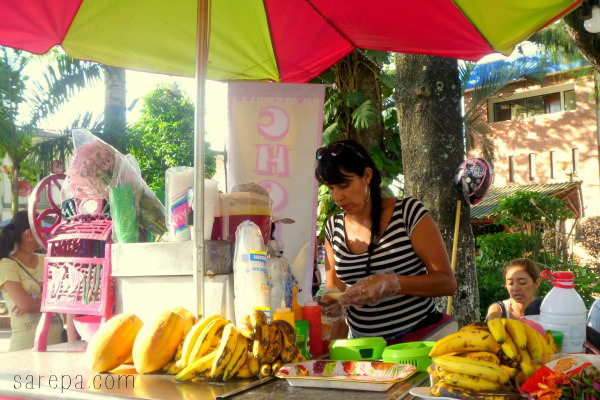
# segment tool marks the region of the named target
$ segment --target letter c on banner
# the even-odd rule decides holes
[[[258,130],[260,135],[272,141],[278,141],[282,139],[287,135],[289,128],[289,114],[282,108],[274,106],[269,106],[261,109],[259,113],[259,119],[268,118],[268,122],[262,122],[259,120],[258,125]]]
[[[273,211],[274,213],[282,211],[287,206],[288,202],[288,194],[286,189],[279,183],[275,181],[269,180],[264,180],[259,183],[259,185],[266,189],[269,193],[269,197],[273,200]]]

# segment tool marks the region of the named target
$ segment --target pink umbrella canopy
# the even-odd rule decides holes
[[[220,0],[210,2],[208,79],[225,80],[257,80],[295,82],[307,82],[356,48],[425,54],[476,61],[485,55],[496,52],[507,54],[519,43],[538,30],[576,8],[583,0],[369,0]],[[0,44],[38,54],[45,53],[54,46],[61,46],[71,56],[123,68],[187,76],[195,75],[197,0],[180,0],[173,2],[159,0],[0,0]]]

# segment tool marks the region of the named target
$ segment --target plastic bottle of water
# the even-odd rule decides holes
[[[561,331],[564,335],[562,347],[562,351],[568,353],[579,353],[584,352],[584,344],[586,337],[586,308],[582,299],[574,288],[574,276],[572,272],[568,271],[561,271],[552,273],[548,271],[543,271],[541,275],[545,279],[551,280],[554,287],[545,297],[541,305],[540,321],[545,330]]]

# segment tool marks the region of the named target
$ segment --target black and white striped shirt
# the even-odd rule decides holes
[[[423,275],[428,273],[423,262],[414,251],[411,242],[412,230],[428,211],[420,201],[411,197],[397,199],[391,220],[374,250],[370,262],[371,274],[395,274],[409,276]],[[353,337],[382,336],[387,339],[414,327],[435,311],[432,299],[399,294],[374,306],[349,307],[346,319]],[[343,283],[349,286],[366,277],[366,264],[369,253],[354,254],[347,247],[344,222],[345,212],[331,217],[326,224],[325,235],[334,252],[335,266],[336,273]]]

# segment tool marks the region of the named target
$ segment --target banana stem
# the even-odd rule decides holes
[[[457,200],[457,206],[455,222],[454,236],[453,241],[452,256],[451,265],[452,271],[454,274],[456,267],[457,251],[460,221],[461,207],[461,200]],[[452,303],[453,297],[449,295],[448,300],[447,314],[452,316]]]

